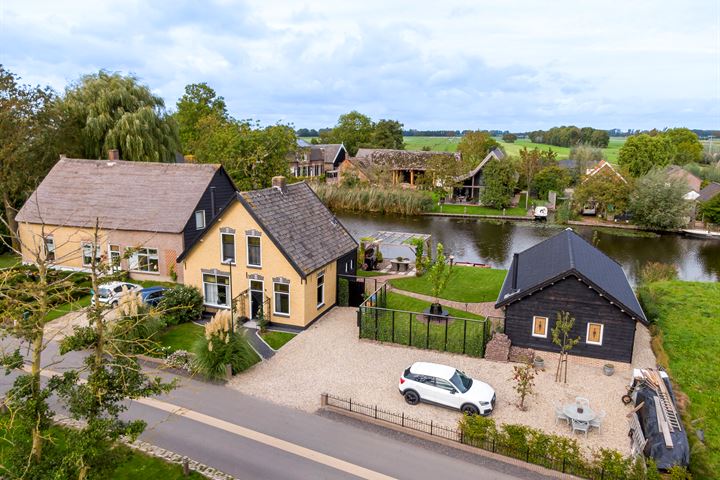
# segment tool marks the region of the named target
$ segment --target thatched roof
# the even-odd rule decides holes
[[[438,156],[445,157],[449,160],[459,160],[459,154],[447,152],[427,151],[413,151],[389,149],[378,149],[360,148],[356,154],[356,158],[364,160],[366,164],[380,166],[388,168],[392,170],[426,170],[428,161],[433,158]]]

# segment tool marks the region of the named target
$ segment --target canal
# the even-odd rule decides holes
[[[527,222],[507,222],[427,216],[408,217],[346,213],[336,215],[356,239],[381,231],[399,231],[431,234],[433,242],[442,242],[448,255],[453,254],[456,261],[461,261],[488,264],[495,268],[507,269],[512,259],[512,254],[524,250],[557,233],[562,226]],[[637,236],[632,232],[619,231],[615,233],[606,228],[597,230],[598,247],[622,265],[632,283],[637,283],[639,272],[644,264],[653,261],[676,265],[681,279],[692,281],[720,281],[720,241],[707,239],[695,239],[673,234]],[[396,248],[386,247],[381,250],[386,258],[397,256],[411,256],[411,252],[405,247]],[[592,241],[595,229],[591,227],[574,227],[585,239]]]

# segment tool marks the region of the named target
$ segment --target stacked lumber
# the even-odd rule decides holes
[[[665,383],[658,370],[654,369],[639,369],[641,377],[636,379],[643,382],[656,393],[655,407],[658,423],[658,428],[664,439],[666,448],[673,448],[673,442],[670,433],[682,430],[682,425],[680,421],[679,414],[672,399]]]

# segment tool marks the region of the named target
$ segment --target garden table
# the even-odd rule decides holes
[[[578,407],[576,403],[571,403],[573,404],[568,404],[563,407],[563,413],[568,417],[577,421],[588,422],[596,418],[597,414],[589,407],[584,407],[582,414],[577,411]]]

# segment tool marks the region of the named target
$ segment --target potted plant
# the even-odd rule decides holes
[[[606,376],[612,376],[614,372],[614,366],[615,365],[607,363],[609,364],[605,364],[603,368],[603,371]]]
[[[544,360],[542,357],[536,356],[535,355],[533,362],[535,368],[539,370],[544,370]]]

